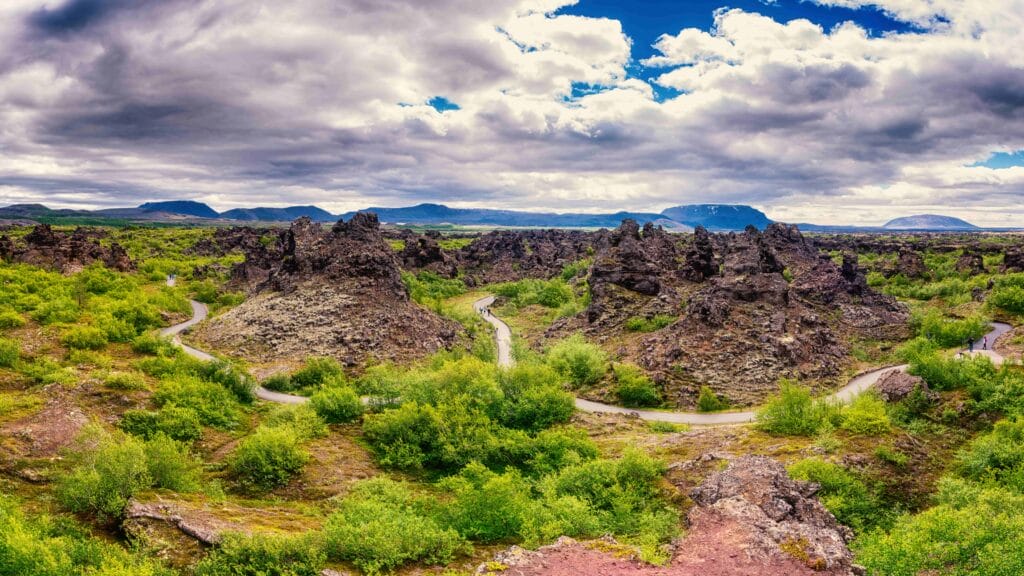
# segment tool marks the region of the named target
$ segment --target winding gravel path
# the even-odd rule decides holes
[[[597,413],[614,413],[635,415],[644,420],[707,426],[731,425],[752,422],[755,417],[755,411],[704,413],[681,411],[638,410],[576,398],[575,402],[576,408],[582,411]],[[495,302],[495,297],[491,295],[477,300],[473,305],[475,311],[486,321],[494,327],[497,352],[497,364],[504,369],[514,365],[511,349],[511,330],[505,322],[491,313],[489,307]],[[208,317],[208,307],[200,302],[191,299],[192,316],[189,320],[161,330],[161,336],[169,337],[189,355],[204,361],[215,360],[212,355],[182,343],[179,336]],[[876,383],[884,373],[894,369],[904,371],[909,367],[905,364],[880,368],[857,375],[847,384],[827,398],[834,401],[847,402]],[[262,400],[286,404],[302,404],[309,401],[308,397],[279,393],[256,386],[255,395]],[[990,323],[993,329],[987,335],[990,348],[1000,336],[1012,329],[1010,325],[1003,323]],[[989,356],[995,364],[1003,363],[1003,357],[991,349],[981,350],[983,338],[975,343],[975,355]],[[175,286],[175,278],[168,276],[167,286]]]
[[[756,413],[752,411],[704,413],[681,411],[638,410],[576,398],[575,403],[577,409],[588,412],[605,413],[633,414],[644,420],[707,426],[729,425],[753,422]],[[494,296],[488,296],[475,302],[474,307],[495,329],[495,336],[498,353],[499,365],[505,367],[512,366],[514,362],[511,356],[511,331],[506,323],[489,312],[489,308],[495,300]],[[907,364],[879,368],[857,375],[844,386],[828,397],[829,400],[847,402],[876,383],[882,375],[891,370],[907,371]],[[1010,325],[1002,323],[992,323],[992,331],[987,334],[990,347],[1002,335],[1011,329]],[[980,350],[983,339],[979,339],[975,344],[975,355],[988,355],[997,365],[1004,360],[999,354],[991,350]]]

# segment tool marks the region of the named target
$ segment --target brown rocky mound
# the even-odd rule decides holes
[[[131,271],[136,268],[124,247],[113,241],[106,246],[99,241],[109,235],[105,231],[80,227],[70,233],[55,231],[47,224],[39,224],[18,243],[5,235],[0,237],[0,260],[27,264],[56,270],[66,274],[75,272],[95,262],[100,262],[109,268],[121,271]]]
[[[836,386],[849,362],[848,342],[857,336],[881,339],[905,337],[908,311],[893,299],[870,290],[853,254],[849,254],[838,267],[793,227],[775,223],[762,233],[751,227],[743,233],[711,235],[699,227],[693,236],[672,235],[649,225],[641,232],[633,221],[626,221],[596,253],[590,277],[591,303],[583,315],[555,324],[548,333],[556,337],[580,329],[599,342],[622,342],[615,353],[642,366],[662,386],[670,403],[692,407],[701,385],[708,385],[736,406],[757,403],[776,389],[779,378],[792,377],[823,387]],[[637,316],[650,318],[659,313],[679,318],[663,330],[621,341],[627,320]]]
[[[453,343],[457,335],[457,326],[412,302],[402,281],[396,256],[380,234],[376,215],[359,213],[348,222],[340,221],[328,230],[306,218],[299,219],[267,245],[261,242],[245,245],[245,260],[232,270],[233,284],[250,292],[251,297],[238,307],[210,321],[197,332],[197,337],[212,346],[259,361],[299,359],[310,355],[335,357],[347,365],[356,366],[370,359],[403,361],[423,356]]]
[[[933,393],[929,389],[927,384],[921,377],[908,374],[900,370],[893,369],[882,375],[876,383],[874,388],[881,397],[888,402],[898,402],[905,399],[918,389],[927,397],[931,397]]]
[[[457,251],[453,256],[458,267],[465,272],[467,284],[472,286],[490,283],[518,280],[524,278],[550,278],[560,273],[565,265],[587,258],[593,253],[595,245],[601,243],[608,231],[591,233],[580,231],[550,229],[552,230],[494,231],[483,235],[470,244]]]
[[[499,573],[511,576],[566,576],[582,574],[598,576],[748,576],[816,575],[849,576],[863,573],[863,569],[854,565],[847,544],[853,533],[842,525],[814,498],[818,485],[791,480],[780,463],[764,457],[746,456],[734,460],[726,470],[714,474],[691,494],[696,504],[688,514],[688,535],[674,544],[674,555],[666,567],[654,567],[622,555],[606,552],[611,546],[606,542],[582,543],[566,538],[532,553],[515,547],[496,556],[496,562],[508,568]],[[489,574],[493,564],[483,564],[477,574]]]

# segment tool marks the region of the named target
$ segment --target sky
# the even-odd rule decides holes
[[[3,0],[0,4],[0,205],[30,202],[73,208],[123,207],[156,200],[196,199],[222,210],[235,207],[315,204],[332,211],[438,202],[452,206],[582,212],[651,211],[688,203],[746,203],[779,221],[874,225],[908,213],[945,213],[987,226],[1024,226],[1024,0],[648,0],[259,0]]]

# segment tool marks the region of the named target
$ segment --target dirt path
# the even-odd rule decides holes
[[[753,422],[756,412],[751,410],[734,412],[705,413],[677,411],[638,410],[576,398],[575,403],[577,409],[588,412],[628,414],[635,415],[644,420],[707,426],[733,425]],[[489,308],[496,299],[492,294],[474,302],[473,307],[482,318],[494,327],[499,367],[507,368],[514,365],[511,349],[511,330],[505,322],[491,313]],[[193,315],[189,320],[161,330],[161,335],[171,337],[173,342],[182,348],[185,353],[200,360],[209,361],[215,358],[211,355],[181,342],[180,335],[207,318],[209,309],[201,302],[191,300]],[[908,368],[906,364],[879,368],[861,374],[851,379],[849,383],[826,398],[833,401],[847,402],[876,383],[885,372],[894,369],[904,371]],[[302,404],[309,401],[308,397],[279,393],[256,386],[255,395],[262,400],[286,404]],[[1006,323],[992,323],[992,331],[987,334],[989,347],[1001,336],[1013,328]],[[1003,357],[993,350],[981,350],[982,338],[975,345],[975,355],[986,355],[996,364],[1002,363]],[[168,286],[175,286],[175,277],[167,277]]]
[[[576,398],[575,403],[577,409],[587,412],[629,414],[635,415],[644,420],[707,426],[732,425],[752,422],[755,418],[756,411],[704,413],[681,411],[638,410]],[[488,311],[494,300],[494,295],[475,301],[474,307],[494,328],[500,366],[508,367],[514,364],[511,354],[511,332],[507,324]],[[857,375],[841,388],[826,398],[833,401],[847,402],[875,384],[883,374],[893,369],[907,371],[908,365],[904,364],[896,366],[886,366]],[[989,346],[999,337],[1011,329],[1010,325],[1002,323],[991,323],[993,330],[987,334]],[[975,346],[975,355],[987,355],[997,364],[1003,361],[1002,356],[992,350],[980,350],[983,339],[979,339]]]

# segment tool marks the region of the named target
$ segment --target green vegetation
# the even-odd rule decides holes
[[[817,458],[809,458],[798,462],[790,466],[787,470],[791,478],[818,483],[821,487],[818,494],[821,501],[836,517],[841,523],[850,527],[858,534],[890,522],[892,516],[888,509],[856,475],[840,465]]]
[[[606,354],[598,346],[586,342],[581,334],[576,334],[553,345],[547,352],[547,362],[562,376],[567,378],[574,387],[593,385],[603,377],[607,369],[608,360]]]
[[[771,434],[793,436],[813,436],[832,424],[838,413],[838,408],[826,401],[812,399],[809,389],[787,380],[782,380],[779,394],[769,398],[763,408],[757,412],[757,427]]]
[[[172,572],[144,555],[130,553],[121,547],[90,536],[86,530],[68,518],[26,514],[20,508],[18,501],[7,495],[0,495],[0,576],[172,576]]]
[[[60,478],[56,490],[59,501],[71,511],[92,514],[102,521],[118,520],[131,497],[142,490],[154,487],[178,491],[192,491],[198,488],[198,466],[184,446],[160,434],[147,441],[116,433],[110,433],[93,424],[85,429],[79,438],[76,447],[67,453],[72,461],[72,470]]]
[[[358,394],[351,386],[342,386],[333,386],[324,388],[312,395],[310,399],[310,405],[316,413],[328,423],[337,424],[352,422],[363,414],[363,404]]]
[[[198,440],[202,437],[203,431],[199,414],[191,408],[168,405],[158,411],[138,410],[132,410],[126,411],[118,425],[121,430],[144,439],[150,439],[161,434],[181,442],[193,442]]]
[[[659,314],[649,318],[639,316],[635,316],[628,319],[625,324],[626,329],[632,332],[639,332],[644,333],[657,331],[675,322],[677,318],[669,315]]]
[[[925,311],[918,311],[912,316],[911,323],[918,335],[933,341],[941,347],[951,347],[964,346],[970,341],[976,340],[989,331],[988,319],[980,315],[976,314],[964,319],[957,320],[946,318],[938,309],[930,308]]]
[[[616,393],[623,405],[630,407],[639,407],[656,406],[662,403],[661,393],[649,377],[645,375],[639,367],[627,364],[616,364],[613,369],[616,382]]]
[[[1014,314],[1024,314],[1024,274],[1019,273],[1006,275],[996,279],[994,287],[987,300],[988,304],[995,307]]]
[[[18,361],[20,357],[20,344],[18,341],[4,338],[0,338],[0,367],[4,367],[6,368],[13,367]]]
[[[871,391],[858,395],[849,405],[842,407],[840,428],[852,434],[870,436],[882,435],[891,431],[891,425],[885,402]]]
[[[309,459],[309,455],[301,445],[303,438],[291,426],[261,426],[241,443],[230,457],[229,466],[232,473],[244,488],[254,491],[266,491],[286,484],[293,476],[299,472]]]
[[[284,536],[227,534],[222,541],[206,558],[199,562],[195,569],[195,576],[319,576],[326,562],[325,554],[310,536]]]
[[[709,386],[702,386],[700,389],[697,402],[697,408],[699,412],[711,412],[723,410],[728,408],[728,402],[721,400]]]
[[[550,320],[561,317],[574,315],[583,309],[587,304],[586,297],[578,297],[568,282],[570,278],[558,277],[548,280],[528,279],[498,284],[490,287],[494,293],[506,299],[512,312],[533,305],[540,306],[551,311]]]
[[[461,279],[447,279],[429,271],[422,271],[416,274],[402,272],[402,278],[408,289],[411,297],[417,303],[433,308],[437,308],[443,300],[466,293],[466,287]]]

